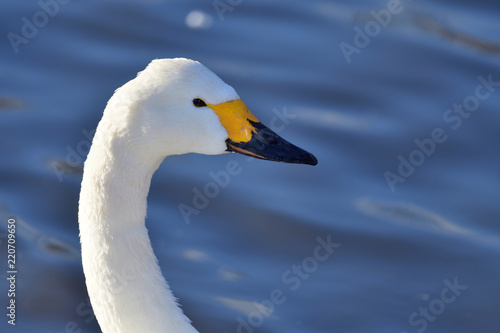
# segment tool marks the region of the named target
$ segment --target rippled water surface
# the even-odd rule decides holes
[[[88,302],[79,252],[77,206],[83,165],[93,133],[111,94],[155,58],[184,57],[199,60],[235,88],[254,114],[285,138],[314,153],[320,162],[316,167],[273,163],[231,154],[219,156],[186,155],[168,157],[152,179],[147,224],[158,259],[175,295],[199,332],[381,332],[471,332],[500,333],[500,111],[500,5],[491,1],[213,1],[72,1],[55,6],[55,0],[5,3],[1,12],[0,85],[0,182],[0,293],[2,301],[0,332],[101,332]],[[7,324],[7,228],[9,216],[16,220],[16,326]],[[239,172],[196,213],[184,219],[179,204],[194,206],[195,194],[214,181],[212,177],[236,162]]]

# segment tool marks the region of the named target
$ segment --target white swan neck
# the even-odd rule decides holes
[[[108,140],[109,134],[103,135],[98,129],[85,165],[80,197],[79,216],[83,266],[88,290],[92,305],[100,326],[104,333],[116,333],[197,332],[178,306],[162,274],[151,246],[145,223],[148,193],[151,179],[162,160],[141,159],[133,158],[118,140]]]

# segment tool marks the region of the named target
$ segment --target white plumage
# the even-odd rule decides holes
[[[148,191],[152,175],[166,156],[193,152],[207,154],[225,154],[228,134],[213,111],[195,107],[191,101],[196,97],[202,98],[208,103],[215,104],[238,99],[236,92],[213,73],[198,62],[185,59],[163,59],[154,61],[134,79],[118,89],[108,103],[98,127],[85,165],[79,207],[79,218],[83,265],[89,294],[95,314],[104,333],[151,332],[196,332],[178,306],[162,274],[152,249],[145,224]]]
[[[79,206],[79,219],[83,266],[88,291],[94,312],[104,333],[157,333],[161,332],[178,333],[197,332],[179,307],[164,278],[152,249],[145,224],[148,193],[152,176],[166,156],[193,152],[205,154],[221,154],[231,150],[256,157],[292,163],[317,164],[314,156],[287,142],[259,123],[240,100],[234,89],[226,84],[216,75],[198,62],[186,59],[162,59],[153,61],[137,77],[118,89],[109,101],[97,129],[84,169]],[[201,98],[206,105],[198,105]]]

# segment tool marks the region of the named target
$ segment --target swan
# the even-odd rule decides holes
[[[83,269],[88,292],[94,312],[103,333],[155,333],[162,332],[179,333],[198,332],[183,313],[163,276],[153,251],[145,224],[148,193],[152,176],[166,156],[179,154],[198,153],[211,155],[235,152],[267,160],[314,165],[318,162],[313,155],[289,143],[260,123],[241,100],[233,88],[225,83],[214,73],[197,61],[182,58],[154,60],[133,79],[116,90],[108,102],[98,126],[85,163],[80,195],[78,215]]]

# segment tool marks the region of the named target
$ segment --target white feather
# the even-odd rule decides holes
[[[196,108],[191,100],[201,98],[208,104],[218,104],[239,98],[235,91],[212,72],[198,62],[186,59],[162,59],[153,61],[137,77],[118,89],[109,101],[99,124],[85,165],[79,204],[79,219],[83,266],[88,290],[94,312],[104,333],[197,332],[180,309],[163,276],[151,246],[145,223],[148,193],[152,176],[166,156],[193,152],[207,154],[220,154],[225,153],[228,134],[211,108]]]

